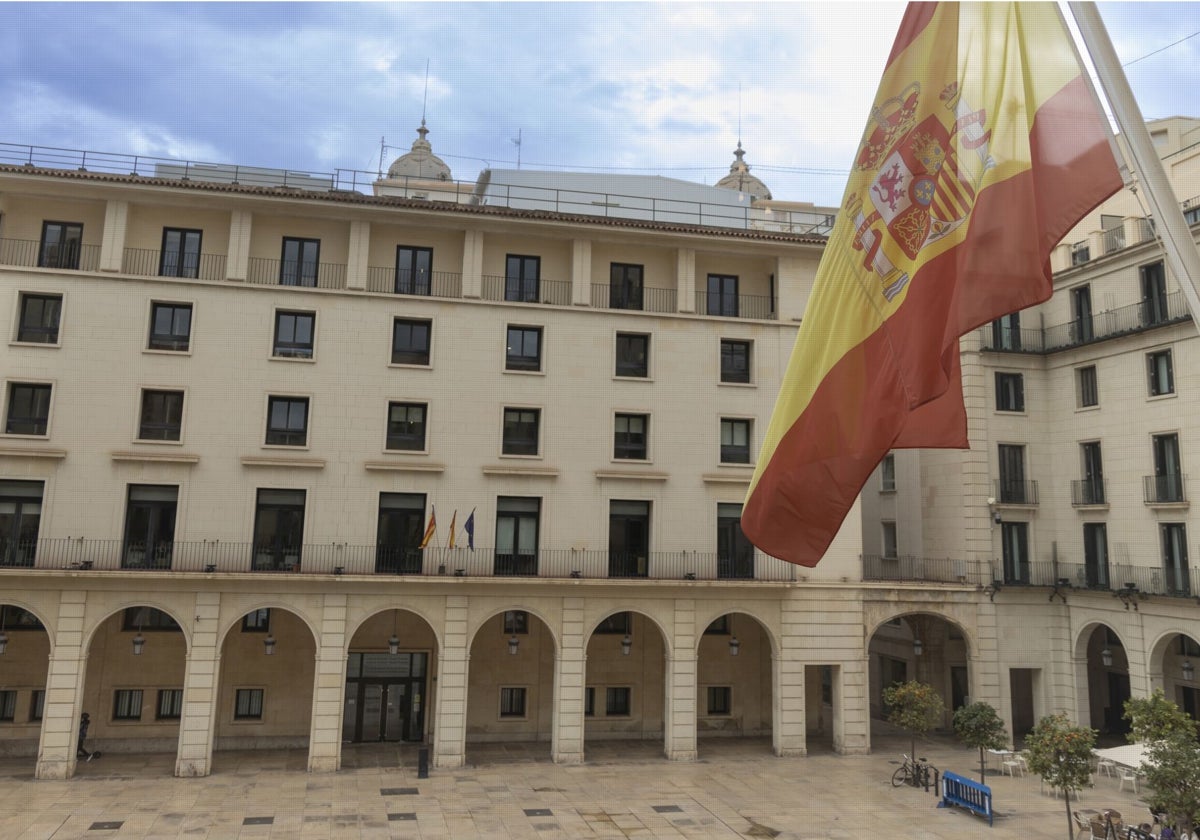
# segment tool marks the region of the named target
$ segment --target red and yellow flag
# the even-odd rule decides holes
[[[457,512],[455,508],[449,528],[449,534],[448,547],[453,550],[456,546],[455,531],[456,533],[456,520]]]
[[[426,529],[419,547],[421,549],[426,548],[436,533],[436,508],[431,506],[431,515]]]
[[[890,448],[968,446],[959,365],[959,336],[1004,314],[1036,304],[1052,295],[1049,253],[1078,221],[1123,185],[1110,144],[1110,134],[1055,3],[911,3],[890,55],[848,182],[841,209],[823,256],[742,514],[742,530],[762,551],[800,565],[817,565],[870,474]]]

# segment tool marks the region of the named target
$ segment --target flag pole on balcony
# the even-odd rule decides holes
[[[1183,290],[1195,326],[1200,332],[1200,295],[1195,284],[1200,278],[1200,257],[1188,225],[1157,153],[1145,127],[1145,121],[1137,104],[1095,4],[1091,2],[1070,2],[1070,7],[1128,150],[1128,162],[1139,176],[1138,184],[1148,200],[1152,216],[1156,221],[1156,232],[1161,238],[1168,266]]]

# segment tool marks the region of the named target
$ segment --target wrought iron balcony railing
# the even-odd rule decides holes
[[[175,254],[173,260],[167,260],[168,264],[164,265],[161,251],[144,249],[125,248],[123,254],[122,273],[143,276],[161,276],[214,281],[226,280],[226,256],[219,254]]]
[[[1200,593],[1200,568],[1181,568],[1168,565],[1160,560],[1151,565],[1114,564],[1109,562],[1027,562],[1014,568],[1011,564],[999,563],[994,570],[994,579],[1000,581],[1002,586],[1027,587],[1048,587],[1105,593],[1123,591],[1141,596],[1190,597]]]
[[[443,272],[424,272],[415,274],[410,271],[398,270],[394,267],[372,267],[368,268],[366,288],[370,292],[444,298],[462,298],[462,277],[461,273]]]
[[[972,563],[966,560],[951,558],[931,558],[908,555],[892,557],[865,553],[862,557],[863,581],[926,582],[937,582],[958,584],[981,585],[990,581],[989,571],[985,565]]]
[[[247,282],[253,284],[274,285],[329,289],[346,289],[346,266],[341,264],[259,258],[251,257],[248,261]]]
[[[20,267],[39,267],[69,270],[92,271],[98,270],[100,253],[100,246],[86,244],[68,247],[59,247],[52,250],[43,249],[41,242],[36,240],[0,239],[0,265]]]
[[[1071,480],[1071,489],[1072,505],[1078,507],[1098,505],[1102,505],[1107,503],[1105,480],[1092,478],[1093,479]]]
[[[766,296],[740,295],[728,295],[698,290],[696,294],[696,312],[703,315],[761,320],[777,320],[774,297]]]
[[[1035,505],[1039,504],[1038,493],[1038,482],[1033,480],[1021,480],[999,479],[995,481],[995,496],[998,504],[1029,505]]]
[[[673,313],[677,311],[677,294],[675,289],[644,287],[636,294],[608,284],[592,283],[591,288],[591,306],[597,308],[643,311],[658,313]]]
[[[483,275],[481,294],[483,300],[505,302],[538,303],[566,306],[571,304],[571,283],[567,281],[552,281],[548,280],[524,281],[503,276]]]
[[[1145,504],[1168,504],[1183,503],[1187,501],[1186,492],[1186,476],[1181,474],[1174,474],[1143,476]]]
[[[1052,353],[1094,342],[1137,333],[1150,329],[1189,320],[1191,316],[1182,292],[1175,292],[1160,298],[1143,301],[1103,312],[1094,313],[1086,320],[1077,319],[1042,329],[1024,328],[1017,330],[989,325],[981,329],[982,349],[995,352]]]

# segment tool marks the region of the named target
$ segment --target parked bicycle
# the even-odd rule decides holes
[[[902,754],[903,763],[894,773],[891,780],[894,787],[898,787],[906,784],[916,787],[929,787],[931,768],[925,757],[913,759],[906,754]]]

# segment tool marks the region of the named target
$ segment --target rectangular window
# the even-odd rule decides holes
[[[999,479],[999,500],[1003,503],[1025,504],[1031,502],[1030,491],[1025,480],[1024,461],[1025,449],[1024,445],[998,444]]]
[[[252,566],[252,571],[300,571],[306,495],[306,490],[258,489],[257,495]]]
[[[520,302],[538,302],[540,283],[540,257],[508,254],[506,258],[505,291],[504,300]]]
[[[1189,572],[1186,527],[1185,523],[1162,523],[1160,527],[1162,536],[1164,572],[1168,594],[1182,596],[1192,596]]]
[[[238,720],[261,720],[263,715],[264,689],[238,688],[235,693],[235,701],[234,718]]]
[[[157,693],[157,701],[156,720],[181,720],[183,693],[183,688],[176,689],[160,689]]]
[[[180,626],[170,614],[156,608],[144,606],[126,608],[122,614],[122,632],[181,632]]]
[[[733,317],[737,317],[739,313],[738,277],[731,275],[709,274],[707,278],[706,314]]]
[[[163,276],[196,279],[199,273],[202,231],[193,229],[164,228],[160,260],[159,275]]]
[[[405,319],[397,318],[394,322],[393,334],[392,363],[399,364],[428,366],[430,362],[431,330],[432,322],[428,320]]]
[[[44,486],[42,481],[26,481],[0,480],[0,567],[32,567],[35,562]],[[40,627],[33,614],[10,605],[0,606],[0,618],[8,630],[24,628],[24,619],[33,620],[35,626]]]
[[[43,436],[47,434],[52,388],[51,384],[27,383],[14,382],[9,385],[6,425],[6,434]]]
[[[1090,286],[1085,285],[1071,289],[1071,304],[1072,312],[1071,333],[1070,337],[1073,344],[1085,343],[1092,340],[1094,336]]]
[[[503,634],[506,636],[517,634],[528,634],[528,612],[521,610],[511,610],[505,612],[503,616]]]
[[[38,262],[39,267],[77,270],[80,266],[80,258],[82,250],[82,224],[74,223],[45,221],[43,227]]]
[[[625,333],[616,333],[616,358],[615,375],[619,377],[642,378],[648,378],[648,365],[650,338],[649,334]]]
[[[417,574],[421,572],[423,555],[420,545],[425,530],[424,517],[426,498],[424,494],[402,493],[381,493],[378,510],[376,572],[388,574]]]
[[[542,340],[542,327],[512,326],[507,327],[506,352],[506,370],[530,371],[540,371],[542,362],[541,354]]]
[[[1147,327],[1166,322],[1169,316],[1167,303],[1166,282],[1163,262],[1158,262],[1140,267],[1140,281],[1142,297],[1141,302],[1141,318],[1143,327]]]
[[[1083,528],[1084,554],[1086,583],[1089,588],[1107,589],[1109,585],[1107,531],[1105,523],[1084,523]]]
[[[609,540],[609,577],[648,577],[649,534],[651,505],[647,501],[610,500]]]
[[[422,403],[389,402],[386,447],[390,450],[413,451],[424,451],[426,447],[426,423],[427,405]]]
[[[177,508],[178,487],[171,485],[129,485],[122,560],[122,569],[171,569]]]
[[[265,444],[284,446],[305,446],[307,442],[307,425],[309,405],[309,398],[272,396],[268,400],[268,417]]]
[[[142,689],[119,689],[114,692],[114,699],[112,719],[116,721],[137,721],[141,719],[143,695]]]
[[[1023,384],[1023,374],[1016,373],[995,372],[995,383],[996,410],[1008,412],[1023,412],[1025,408]]]
[[[752,579],[754,575],[754,548],[739,525],[743,506],[739,503],[718,503],[717,555],[718,569],[718,579]]]
[[[751,383],[752,342],[743,340],[721,339],[720,381],[726,383]]]
[[[280,311],[275,312],[275,326],[273,346],[273,357],[312,359],[314,354],[315,313],[302,311]]]
[[[20,296],[17,341],[30,343],[57,344],[59,340],[59,329],[62,304],[62,296],[26,293],[22,292]]]
[[[259,608],[250,612],[243,616],[241,624],[241,632],[266,633],[270,633],[270,624],[271,612],[270,608]]]
[[[725,614],[712,621],[706,628],[704,632],[705,635],[731,635],[731,629],[730,614]]]
[[[279,285],[309,287],[316,287],[318,283],[320,239],[284,237],[282,247],[279,280]]]
[[[20,631],[24,630],[39,631],[44,631],[45,627],[34,613],[14,605],[1,605],[0,610],[0,622],[6,631]],[[15,482],[0,482],[0,498],[3,498],[3,484]],[[41,482],[27,482],[31,484],[37,484],[40,488]]]
[[[896,486],[895,455],[889,452],[882,460],[880,473],[881,477],[880,492],[895,492]]]
[[[613,614],[602,620],[595,630],[594,634],[619,635],[627,635],[632,633],[632,614],[627,611]]]
[[[731,714],[731,687],[725,686],[709,686],[707,690],[707,715],[712,716],[726,716]]]
[[[1149,501],[1170,503],[1184,501],[1184,491],[1179,441],[1178,434],[1173,433],[1152,436],[1152,446],[1155,470],[1153,496]]]
[[[750,442],[752,426],[752,421],[747,419],[722,418],[720,422],[720,463],[750,464],[751,460],[751,446]]]
[[[532,408],[505,408],[503,418],[502,443],[502,453],[508,455],[525,455],[534,456],[538,454],[540,410]]]
[[[607,687],[606,692],[606,716],[629,716],[631,712],[631,689],[627,687]]]
[[[396,269],[394,290],[396,294],[420,295],[428,297],[431,293],[432,248],[402,246],[397,246],[396,257]]]
[[[1076,369],[1077,393],[1078,406],[1082,408],[1098,406],[1098,384],[1096,367],[1092,365]]]
[[[182,415],[184,400],[184,391],[143,390],[138,436],[138,440],[177,441],[181,439]]]
[[[524,718],[526,713],[526,687],[502,687],[500,691],[500,718]]]
[[[615,415],[614,438],[614,459],[648,460],[648,434],[649,416],[642,414],[620,414]]]
[[[190,345],[190,331],[192,316],[192,305],[181,303],[153,302],[151,308],[150,329],[148,350],[187,351]]]
[[[992,322],[993,339],[992,343],[993,349],[1014,351],[1021,349],[1022,345],[1019,312],[1013,312],[997,319]]]
[[[1097,441],[1080,443],[1082,474],[1081,491],[1077,500],[1077,504],[1089,505],[1104,504],[1106,500],[1101,444]]]
[[[882,556],[886,559],[894,559],[898,556],[897,535],[897,525],[895,521],[883,521],[881,524],[881,550]]]
[[[498,497],[497,502],[494,575],[537,575],[541,499],[536,497]]]
[[[0,693],[0,722],[14,722],[16,713],[17,691],[13,690],[2,690]]]
[[[1027,584],[1031,581],[1029,575],[1028,522],[1002,522],[1001,527],[1002,549],[1004,572],[1004,583],[1009,584]]]
[[[610,267],[610,291],[609,308],[615,309],[638,310],[643,310],[643,265],[612,263]]]
[[[1159,396],[1174,393],[1172,355],[1170,349],[1147,353],[1149,392],[1150,396]]]
[[[595,717],[595,688],[591,686],[585,687],[584,704],[584,713],[585,717]]]
[[[29,722],[38,722],[42,720],[44,716],[45,696],[45,689],[34,689],[31,693],[31,697],[29,713]]]

